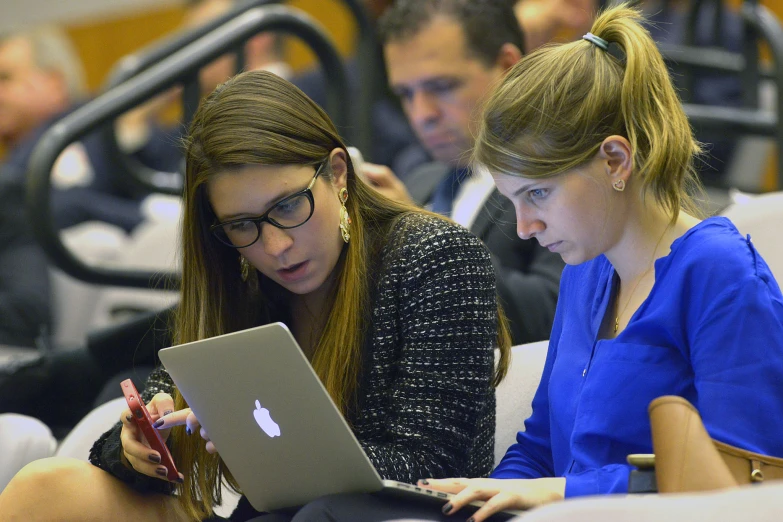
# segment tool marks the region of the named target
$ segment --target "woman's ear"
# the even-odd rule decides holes
[[[624,183],[628,183],[631,174],[633,162],[631,146],[627,139],[621,136],[614,135],[606,138],[602,143],[599,150],[599,155],[606,163],[606,173],[610,178],[612,183],[622,179]]]
[[[347,154],[345,150],[341,148],[336,148],[331,151],[329,160],[332,174],[332,183],[338,191],[339,190],[347,187],[347,173],[348,169],[347,162]]]

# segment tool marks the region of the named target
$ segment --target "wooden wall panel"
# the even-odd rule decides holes
[[[72,24],[67,27],[68,34],[73,40],[84,63],[89,89],[94,92],[102,85],[113,65],[122,57],[176,30],[183,19],[184,11],[183,7],[170,7],[135,14],[114,19],[89,21],[79,24]],[[355,46],[356,28],[350,13],[339,0],[292,0],[286,4],[305,11],[318,20],[332,37],[339,51],[345,56],[351,54]],[[298,70],[314,64],[314,58],[304,44],[292,38],[286,50],[286,56],[293,67]]]
[[[102,86],[110,70],[119,59],[174,31],[180,25],[184,12],[182,8],[164,8],[114,19],[98,20],[68,26],[67,31],[82,58],[89,90],[95,92]]]

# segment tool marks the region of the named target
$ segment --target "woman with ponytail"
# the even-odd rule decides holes
[[[621,4],[602,13],[584,38],[572,43],[546,47],[521,58],[486,102],[473,158],[491,172],[500,191],[515,204],[519,237],[535,239],[562,256],[567,265],[562,277],[557,310],[542,378],[525,428],[488,479],[427,480],[429,487],[457,494],[443,511],[453,514],[475,499],[488,502],[469,519],[479,522],[501,509],[530,507],[570,497],[627,492],[629,472],[626,455],[653,452],[647,405],[661,395],[681,395],[697,407],[712,438],[759,453],[783,458],[783,296],[771,272],[751,242],[726,218],[702,216],[694,198],[700,193],[693,166],[700,152],[664,63],[637,10]]]
[[[487,249],[466,230],[434,214],[386,199],[357,178],[346,147],[325,112],[290,83],[268,72],[247,72],[232,78],[207,97],[195,115],[185,143],[186,173],[181,243],[182,267],[181,297],[173,326],[174,343],[186,343],[277,321],[285,321],[382,478],[411,483],[425,476],[486,476],[493,468],[495,413],[494,385],[502,379],[507,366],[510,338],[496,295],[493,267]],[[183,476],[169,483],[159,455],[147,445],[126,409],[117,425],[93,445],[89,463],[62,459],[40,460],[21,471],[0,496],[0,520],[201,520],[212,517],[221,500],[222,484],[241,490],[166,372],[153,371],[143,394]],[[257,515],[243,499],[231,519],[246,520]],[[495,348],[499,348],[499,363],[495,366]]]

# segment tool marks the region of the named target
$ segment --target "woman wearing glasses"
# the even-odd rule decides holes
[[[173,332],[178,345],[279,320],[287,324],[382,478],[414,483],[422,477],[484,476],[492,469],[495,404],[493,387],[505,373],[510,338],[496,300],[493,268],[485,247],[465,230],[433,214],[388,200],[357,179],[344,145],[325,113],[290,83],[266,72],[247,72],[230,80],[207,97],[195,116],[186,143],[186,183],[182,235],[182,292]],[[151,374],[144,396],[162,434],[168,438],[183,484],[168,483],[158,454],[148,447],[126,411],[117,426],[94,444],[90,464],[57,460],[32,465],[20,472],[0,499],[0,519],[20,515],[85,520],[92,514],[102,519],[204,519],[219,504],[221,479],[238,488],[209,441],[197,422],[163,369]],[[256,515],[243,500],[231,519],[244,520]],[[72,497],[70,489],[89,482],[90,492]],[[499,346],[501,357],[496,371],[493,349]],[[61,493],[68,501],[52,501]]]

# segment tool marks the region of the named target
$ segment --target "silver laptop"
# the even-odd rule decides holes
[[[408,484],[381,479],[286,326],[280,322],[160,350],[161,361],[206,431],[252,506],[261,512],[302,505],[324,495],[339,493],[375,492],[416,497],[443,504],[451,495]]]

